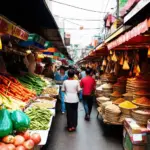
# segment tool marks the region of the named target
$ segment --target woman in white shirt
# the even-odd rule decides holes
[[[69,132],[74,131],[76,130],[78,117],[78,101],[79,103],[78,93],[80,90],[80,85],[78,80],[74,80],[74,69],[73,71],[72,69],[68,71],[68,76],[69,78],[63,82],[62,91],[66,92],[65,93],[65,100],[67,115],[67,127]]]

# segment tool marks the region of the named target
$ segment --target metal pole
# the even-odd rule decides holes
[[[116,14],[118,20],[119,18],[119,0],[115,0],[117,1],[117,11]]]

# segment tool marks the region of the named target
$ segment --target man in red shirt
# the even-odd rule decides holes
[[[82,79],[81,80],[80,85],[82,89],[83,87],[83,103],[85,111],[85,120],[89,121],[92,108],[93,102],[93,95],[95,90],[96,84],[95,79],[90,76],[90,75],[92,71],[92,69],[88,68],[86,70],[86,77],[85,77]]]

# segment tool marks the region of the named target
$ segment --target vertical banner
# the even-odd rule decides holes
[[[64,42],[65,40],[65,46],[70,46],[70,34],[69,33],[65,33],[65,37]]]

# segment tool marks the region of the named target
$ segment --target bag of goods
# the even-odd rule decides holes
[[[17,111],[13,111],[11,114],[11,119],[13,123],[13,128],[17,131],[24,131],[28,129],[30,125],[30,120],[28,116],[23,112],[19,110],[15,110]]]
[[[3,137],[8,135],[12,133],[13,129],[12,120],[11,122],[10,113],[7,111],[9,110],[3,109],[1,110],[0,111],[0,137]]]

